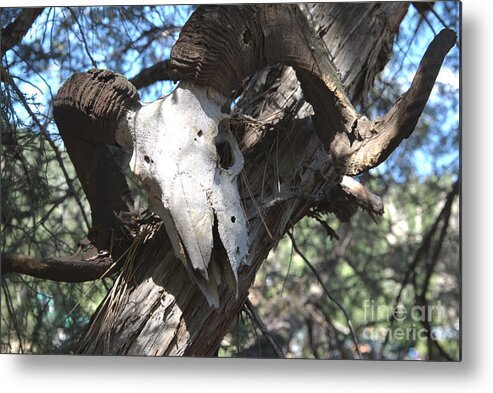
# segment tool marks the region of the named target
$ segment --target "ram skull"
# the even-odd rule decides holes
[[[141,108],[129,116],[129,128],[133,150],[131,168],[142,180],[148,190],[151,207],[163,220],[177,257],[183,262],[212,305],[218,306],[217,290],[222,278],[236,291],[238,269],[247,262],[248,244],[247,225],[237,186],[237,178],[243,167],[243,157],[227,123],[227,116],[221,112],[221,99],[205,89],[182,82],[171,94]],[[211,257],[214,244],[214,226],[217,230],[216,247],[223,247],[229,260],[229,265],[219,266]],[[234,159],[229,167],[222,167],[217,145],[226,146]],[[127,136],[117,137],[117,143],[123,145],[129,141]]]

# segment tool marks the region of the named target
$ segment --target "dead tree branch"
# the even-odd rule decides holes
[[[108,274],[117,265],[110,257],[98,256],[97,254],[85,260],[83,255],[78,255],[70,257],[42,258],[37,258],[17,253],[7,254],[1,253],[1,270],[2,276],[9,273],[19,273],[43,279],[47,279],[55,281],[72,282],[84,282],[99,279]]]
[[[394,309],[399,305],[404,289],[408,283],[419,262],[424,259],[425,256],[431,247],[432,240],[439,228],[440,222],[444,222],[440,236],[441,237],[445,235],[443,231],[449,218],[453,202],[459,193],[460,191],[460,182],[456,181],[453,185],[451,190],[447,196],[445,203],[430,229],[425,235],[421,244],[407,268],[398,293],[394,301],[393,308]],[[390,332],[395,320],[391,318],[390,323],[390,328],[387,333],[380,352],[382,354],[388,343],[390,335]],[[438,253],[435,252],[433,257],[438,257]]]
[[[351,127],[357,130],[356,140],[352,143],[348,138],[346,133],[337,134],[331,147],[336,151],[339,161],[339,165],[345,168],[345,174],[350,176],[362,173],[378,165],[387,159],[402,141],[411,135],[426,105],[445,57],[449,51],[456,43],[457,35],[453,30],[444,29],[435,37],[428,47],[422,59],[408,91],[399,98],[393,108],[381,118],[371,121],[364,117],[355,119]]]

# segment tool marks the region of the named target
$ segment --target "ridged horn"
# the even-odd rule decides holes
[[[409,91],[402,96],[391,111],[380,119],[372,121],[357,113],[347,97],[324,43],[313,31],[296,4],[265,4],[261,5],[227,6],[201,6],[192,15],[183,28],[179,38],[171,53],[171,65],[182,80],[187,80],[199,85],[210,87],[226,97],[239,87],[242,80],[267,65],[282,64],[291,66],[295,69],[305,97],[315,111],[313,121],[319,138],[326,148],[330,150],[336,160],[336,168],[341,175],[357,175],[379,164],[413,131],[428,99],[445,56],[455,43],[456,33],[447,28],[436,36],[425,54]]]
[[[330,138],[327,128],[327,124],[337,128],[330,128],[331,134],[344,131],[343,125],[354,120],[354,111],[344,92],[334,67],[328,58],[326,49],[322,40],[315,36],[305,17],[295,4],[266,4],[262,5],[226,6],[201,6],[192,15],[183,28],[177,41],[171,52],[171,66],[177,70],[181,80],[187,80],[199,85],[210,87],[228,98],[240,85],[241,81],[266,65],[284,64],[294,68],[302,85],[304,95],[314,108],[316,125],[324,125],[323,142],[328,145]]]
[[[54,108],[53,113],[55,121],[63,138],[65,133],[76,134],[78,138],[94,145],[103,144],[116,144],[115,134],[119,120],[123,118],[128,111],[137,109],[140,105],[139,103],[140,97],[136,89],[123,75],[108,70],[92,69],[86,72],[74,74],[66,80],[58,92],[54,100]]]
[[[133,212],[133,201],[124,176],[110,150],[104,150],[103,145],[117,145],[117,140],[121,144],[130,138],[126,120],[126,116],[140,106],[138,93],[134,86],[127,81],[124,76],[107,70],[93,69],[86,72],[75,74],[66,80],[56,95],[53,105],[53,116],[91,207],[93,226],[103,225],[106,229],[116,227],[114,212]]]

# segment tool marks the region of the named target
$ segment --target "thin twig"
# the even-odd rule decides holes
[[[89,58],[94,68],[98,68],[98,66],[96,62],[92,56],[89,50],[85,36],[82,26],[81,26],[75,13],[70,6],[68,9],[75,21],[78,27],[81,34],[83,46],[84,46],[85,51]]]
[[[56,159],[62,171],[68,186],[68,193],[73,195],[81,211],[84,220],[88,228],[90,228],[90,223],[85,212],[83,205],[76,193],[72,183],[64,164],[59,150],[49,135],[45,127],[40,122],[36,115],[32,111],[24,96],[12,78],[4,68],[0,65],[1,77],[10,84],[24,107],[32,119],[48,142],[55,154]]]
[[[254,205],[257,210],[259,216],[270,239],[274,239],[274,238],[265,221],[262,213],[255,199],[251,189],[249,185],[247,176],[242,171],[241,174],[241,178],[246,187],[247,190]]]
[[[446,201],[444,206],[438,215],[430,229],[425,236],[420,246],[416,252],[412,260],[409,264],[397,295],[394,301],[393,308],[394,309],[398,306],[401,299],[404,288],[407,285],[419,262],[425,255],[431,244],[432,239],[438,229],[439,224],[447,215],[455,198],[459,194],[460,184],[458,180],[452,185],[452,189],[447,196]],[[382,355],[388,343],[390,335],[390,331],[393,325],[395,319],[390,319],[390,328],[388,330],[384,341],[379,353]]]
[[[48,210],[37,222],[34,219],[33,226],[28,230],[24,231],[24,235],[14,243],[14,245],[10,248],[14,250],[18,248],[25,238],[34,234],[38,228],[44,224],[44,223],[50,216],[57,207],[66,200],[69,195],[67,193],[50,203],[51,207]],[[29,216],[30,212],[21,212],[25,214],[23,214],[13,218],[20,219],[24,218],[23,215]],[[45,205],[45,209],[46,207],[49,205]],[[31,213],[34,214],[34,212]]]
[[[4,292],[5,300],[5,301],[7,305],[8,312],[12,321],[13,321],[14,329],[16,333],[19,344],[19,349],[21,353],[24,353],[24,350],[22,342],[22,338],[20,330],[18,324],[15,311],[11,299],[10,292],[9,292],[7,283],[2,278],[2,288]]]
[[[450,222],[450,218],[452,210],[452,204],[447,204],[448,207],[445,214],[437,243],[436,244],[427,265],[425,277],[422,287],[421,292],[417,297],[418,302],[425,305],[427,307],[429,303],[427,297],[430,281],[433,274],[440,255]],[[423,318],[421,322],[422,326],[424,327],[428,338],[428,342],[433,344],[444,358],[449,361],[453,360],[451,356],[440,346],[437,340],[433,338],[431,334],[432,329],[429,318]],[[448,196],[446,200],[454,200],[460,190],[454,186],[453,189]]]
[[[287,281],[291,269],[293,257],[293,247],[291,250],[289,262],[288,266],[288,270],[284,278],[280,296],[282,298]]]
[[[251,302],[248,297],[245,302],[245,306],[248,313],[253,322],[255,323],[271,345],[274,350],[276,354],[279,358],[284,359],[285,356],[280,345],[265,325]]]
[[[14,54],[26,64],[44,83],[48,90],[51,99],[53,100],[53,94],[52,90],[51,85],[42,74],[33,67],[29,61],[22,56],[19,52],[14,49],[13,50]],[[24,83],[32,85],[35,88],[41,93],[39,94],[43,94],[43,93],[39,87],[28,81],[23,79],[18,76],[15,77],[23,81]],[[29,74],[31,78],[31,74],[29,73]]]
[[[292,245],[294,249],[307,265],[315,276],[317,280],[322,287],[328,298],[340,309],[344,316],[346,320],[348,326],[350,330],[351,336],[356,348],[358,354],[360,359],[363,359],[359,347],[359,343],[356,335],[353,328],[352,323],[346,310],[343,304],[335,298],[333,296],[327,288],[321,278],[317,272],[315,268],[301,251],[298,247],[293,236],[291,232],[288,231],[287,233],[291,240]]]

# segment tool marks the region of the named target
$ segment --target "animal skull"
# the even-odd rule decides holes
[[[211,305],[219,306],[217,288],[221,281],[221,270],[225,272],[224,277],[227,283],[236,290],[238,270],[246,263],[248,251],[247,237],[247,225],[237,186],[237,178],[243,167],[243,158],[236,141],[228,127],[222,125],[228,118],[221,110],[221,100],[207,89],[182,83],[172,93],[129,114],[129,133],[117,133],[117,144],[129,147],[128,135],[130,134],[133,153],[130,165],[133,172],[139,176],[147,188],[152,209],[162,218],[176,255],[184,264],[206,296]],[[216,261],[211,261],[215,224],[219,238],[215,240],[217,245],[219,241],[227,254],[230,266],[219,267]],[[219,155],[216,146],[223,143],[227,145],[233,157],[232,165],[227,168],[221,167]]]

